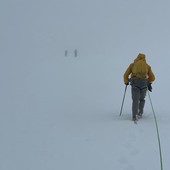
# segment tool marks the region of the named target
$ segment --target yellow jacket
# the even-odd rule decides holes
[[[145,54],[143,54],[139,53],[139,54],[136,59],[135,59],[133,63],[131,63],[127,69],[124,74],[124,82],[125,84],[129,82],[128,80],[129,76],[130,74],[132,79],[133,79],[133,74],[132,69],[135,62],[139,60],[143,60],[146,61],[145,58]],[[154,72],[153,74],[151,67],[151,66],[147,64],[148,69],[147,78],[146,78],[150,84],[151,83],[155,80]]]

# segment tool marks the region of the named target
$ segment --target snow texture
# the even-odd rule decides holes
[[[168,132],[170,128],[169,87],[170,81],[169,77],[170,67],[169,61],[170,27],[169,21],[170,11],[170,1],[166,0],[161,1],[111,0],[31,0],[27,1],[15,0],[0,0],[0,18],[1,22],[0,35],[0,148],[0,170],[144,170],[160,170],[160,161],[158,143],[152,108],[147,94],[144,115],[137,125],[131,121],[131,89],[128,85],[122,115],[119,116],[125,86],[123,82],[123,74],[128,66],[140,52],[146,54],[147,60],[156,76],[156,81],[152,84],[154,92],[150,93],[158,123],[160,135],[164,170],[168,170],[170,161],[169,150],[170,137]]]

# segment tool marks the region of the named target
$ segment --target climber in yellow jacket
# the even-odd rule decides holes
[[[136,121],[137,119],[142,117],[144,108],[145,100],[147,89],[150,91],[152,91],[152,87],[151,85],[152,83],[155,79],[154,73],[152,71],[151,66],[147,64],[145,54],[139,53],[137,57],[134,61],[135,62],[131,63],[127,69],[124,74],[124,81],[125,85],[129,85],[129,83],[131,84],[132,100],[132,120]]]

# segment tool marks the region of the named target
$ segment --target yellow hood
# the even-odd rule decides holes
[[[134,61],[135,62],[141,60],[146,61],[145,56],[145,54],[139,53],[137,57]]]

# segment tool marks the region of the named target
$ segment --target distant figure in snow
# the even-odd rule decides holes
[[[68,56],[68,50],[65,50],[65,56]]]
[[[78,56],[78,52],[76,48],[74,51],[74,56],[77,57]]]
[[[139,53],[137,57],[134,61],[135,62],[131,63],[127,69],[124,74],[124,82],[126,86],[129,85],[129,81],[131,86],[132,102],[132,120],[135,121],[139,118],[142,118],[144,107],[146,94],[147,90],[152,91],[152,87],[151,85],[152,83],[155,79],[154,73],[152,71],[151,66],[147,64],[145,57],[145,54],[143,54]],[[129,80],[129,76],[130,74],[130,78]]]

